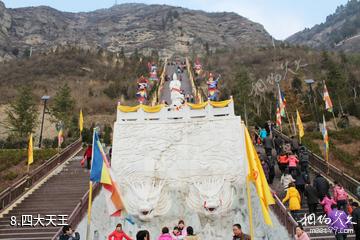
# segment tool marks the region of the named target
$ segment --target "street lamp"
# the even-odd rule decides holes
[[[319,128],[319,117],[317,108],[316,104],[316,100],[313,93],[312,85],[315,81],[312,79],[307,79],[306,78],[305,83],[309,85],[310,93],[310,108],[311,106],[311,102],[313,102],[315,111],[315,115],[314,116],[317,126],[318,130]]]
[[[41,127],[40,135],[39,140],[39,148],[41,148],[42,139],[43,127],[44,121],[44,117],[46,109],[46,104],[47,102],[50,98],[50,96],[47,96],[45,95],[41,97],[41,101],[42,100],[44,105],[43,110],[42,118]]]

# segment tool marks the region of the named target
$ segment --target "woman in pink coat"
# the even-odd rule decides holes
[[[169,230],[169,228],[167,227],[163,227],[162,229],[162,233],[158,238],[158,240],[174,240],[174,238],[170,235]]]
[[[299,225],[300,226],[297,226],[295,230],[296,230],[295,239],[296,240],[310,240],[309,236],[307,234],[303,229],[303,227]]]
[[[288,156],[288,163],[289,171],[291,174],[291,175],[295,176],[296,174],[297,165],[299,161],[296,155],[292,154]]]
[[[323,207],[324,211],[326,214],[327,216],[331,211],[331,205],[336,204],[336,203],[333,198],[332,198],[328,195],[326,195],[320,203]]]

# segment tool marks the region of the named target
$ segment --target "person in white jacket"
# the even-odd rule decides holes
[[[289,170],[290,169],[286,168],[282,176],[281,175],[281,179],[280,181],[284,189],[284,191],[287,191],[288,187],[290,183],[295,182],[294,178],[292,176],[289,172]]]

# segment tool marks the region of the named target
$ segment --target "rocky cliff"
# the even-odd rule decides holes
[[[132,52],[136,49],[146,54],[154,50],[159,51],[160,55],[169,55],[175,52],[186,54],[200,51],[204,52],[226,47],[263,46],[271,44],[271,37],[260,24],[251,21],[234,13],[223,12],[219,13],[211,13],[164,5],[127,4],[117,5],[110,8],[84,13],[71,13],[58,11],[52,8],[43,6],[37,7],[10,9],[5,8],[4,4],[0,1],[0,42],[1,56],[20,56],[24,53],[28,55],[30,50],[35,51],[42,51],[54,48],[59,45],[75,44],[84,48],[103,48],[111,51],[118,52],[123,48],[125,53]]]

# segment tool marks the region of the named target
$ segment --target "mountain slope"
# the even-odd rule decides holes
[[[150,53],[153,49],[159,50],[160,55],[169,55],[175,52],[184,54],[189,53],[227,47],[260,46],[266,46],[271,44],[271,37],[260,24],[251,21],[234,13],[210,13],[163,5],[127,4],[118,5],[108,9],[104,9],[86,13],[73,13],[61,12],[49,7],[35,7],[12,9],[6,9],[0,1],[0,21],[2,28],[0,34],[0,46],[3,52],[2,57],[6,53],[13,55],[22,54],[31,48],[35,51],[43,50],[60,45],[75,44],[83,48],[105,48],[110,51],[119,52],[123,47],[125,52],[133,52],[136,48],[144,53]]]
[[[341,50],[349,52],[357,51],[360,52],[360,1],[356,0],[351,0],[344,6],[342,5],[337,8],[335,13],[327,17],[325,22],[315,26],[310,29],[306,29],[293,35],[286,39],[289,43],[309,46],[320,49],[337,50]]]

